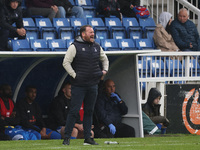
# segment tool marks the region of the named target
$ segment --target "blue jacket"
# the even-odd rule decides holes
[[[182,52],[183,51],[187,50],[192,51],[199,51],[200,49],[199,38],[199,34],[195,25],[192,21],[188,20],[184,23],[179,22],[178,19],[175,19],[172,23],[170,29],[171,27],[171,34],[176,44]],[[190,42],[192,43],[193,47],[194,48],[190,48]]]

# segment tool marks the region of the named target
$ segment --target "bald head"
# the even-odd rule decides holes
[[[104,87],[106,92],[109,97],[110,97],[111,93],[114,93],[115,91],[115,85],[114,81],[110,80],[112,79],[107,79],[104,83]]]
[[[184,8],[180,9],[178,16],[178,20],[182,23],[184,23],[188,20],[189,16],[188,10]]]

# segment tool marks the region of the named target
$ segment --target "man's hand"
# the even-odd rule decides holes
[[[84,129],[83,128],[83,124],[76,124],[75,127],[79,129],[77,130],[83,131]]]
[[[40,132],[42,138],[45,139],[47,138],[46,132],[46,128],[42,128],[42,130]]]
[[[113,97],[111,98],[115,97],[119,103],[121,101],[120,97],[115,93],[111,93],[111,96],[109,97]]]
[[[56,14],[58,11],[58,7],[55,5],[51,6],[51,7]]]
[[[23,36],[27,35],[26,34],[26,30],[23,28],[19,28],[21,29],[17,29],[17,31],[18,35]]]
[[[110,132],[114,135],[116,132],[116,128],[113,124],[109,124],[108,128],[109,127],[110,128]]]

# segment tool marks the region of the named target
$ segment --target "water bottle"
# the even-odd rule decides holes
[[[103,143],[108,144],[120,144],[116,141],[106,141]]]

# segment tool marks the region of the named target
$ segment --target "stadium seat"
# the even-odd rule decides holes
[[[116,39],[102,39],[100,43],[100,44],[105,51],[118,51],[121,49],[119,47]]]
[[[23,18],[23,23],[24,27],[26,30],[26,36],[27,40],[38,39],[39,37],[39,31],[35,24],[34,20],[31,18]]]
[[[52,51],[67,51],[66,45],[66,41],[61,39],[52,39],[54,40],[50,40],[46,41],[48,42],[48,47],[51,48]]]
[[[152,72],[152,76],[155,77],[164,77],[165,76],[166,78],[167,75],[165,70],[164,72],[164,63],[162,59],[157,60],[156,58],[156,60],[152,59],[153,60],[148,61],[149,68]]]
[[[153,19],[154,18],[148,17],[150,18],[139,18],[139,25],[142,27],[143,31],[143,37],[146,38],[147,38],[148,35],[148,38],[152,38],[153,36],[154,31],[156,27],[156,25]]]
[[[140,50],[149,49],[154,49],[154,47],[152,43],[152,40],[148,39],[135,39],[136,48]]]
[[[87,24],[85,19],[83,18],[70,18],[70,22],[72,27],[74,27],[75,33],[76,36],[80,34],[79,31],[80,31],[80,27]]]
[[[40,32],[40,38],[43,39],[47,39],[45,40],[52,39],[56,39],[56,31],[55,26],[54,28],[49,18],[35,18],[36,26],[39,28]]]
[[[68,39],[67,41],[66,39],[66,43],[67,49],[74,41],[74,39]]]
[[[125,39],[126,37],[125,27],[121,25],[123,24],[121,23],[120,19],[115,17],[116,18],[105,18],[105,25],[109,28],[110,34],[110,38],[119,39]]]
[[[168,76],[175,77],[179,77],[183,76],[184,70],[183,72],[184,68],[182,68],[182,65],[180,61],[181,60],[176,59],[172,60],[173,59],[167,59],[166,62],[166,69]]]
[[[30,46],[30,44],[28,40],[26,39],[20,39],[18,40],[12,40],[11,44],[12,46],[13,51],[33,51],[33,50]]]
[[[81,6],[83,8],[84,12],[86,18],[92,18],[96,17],[95,7],[93,6],[91,0],[75,0],[75,4],[78,6]]]
[[[36,40],[32,40],[30,41],[31,47],[31,49],[32,47],[34,51],[52,51],[50,50],[52,49],[48,48],[47,41],[44,39],[34,39]]]
[[[74,31],[73,27],[71,27],[69,22],[67,18],[53,18],[53,25],[56,29],[58,34],[58,38],[61,39],[65,39],[63,40],[70,39],[74,39]]]
[[[98,39],[107,39],[109,38],[109,34],[108,29],[105,25],[102,19],[100,18],[88,18],[87,20],[88,24],[92,26],[94,30],[95,34],[95,38]]]
[[[189,72],[190,76],[200,76],[200,67],[198,62],[198,58],[194,59],[190,59],[189,66],[188,65],[189,69]],[[186,65],[185,67],[185,61],[182,62],[182,63],[185,69]]]
[[[137,19],[136,21],[136,18],[123,18],[123,25],[126,29],[127,35],[128,38],[137,39],[141,39],[142,37],[142,28],[143,27],[139,26]]]
[[[135,44],[133,40],[134,39],[120,39],[118,40],[119,48],[122,50],[136,50]]]

